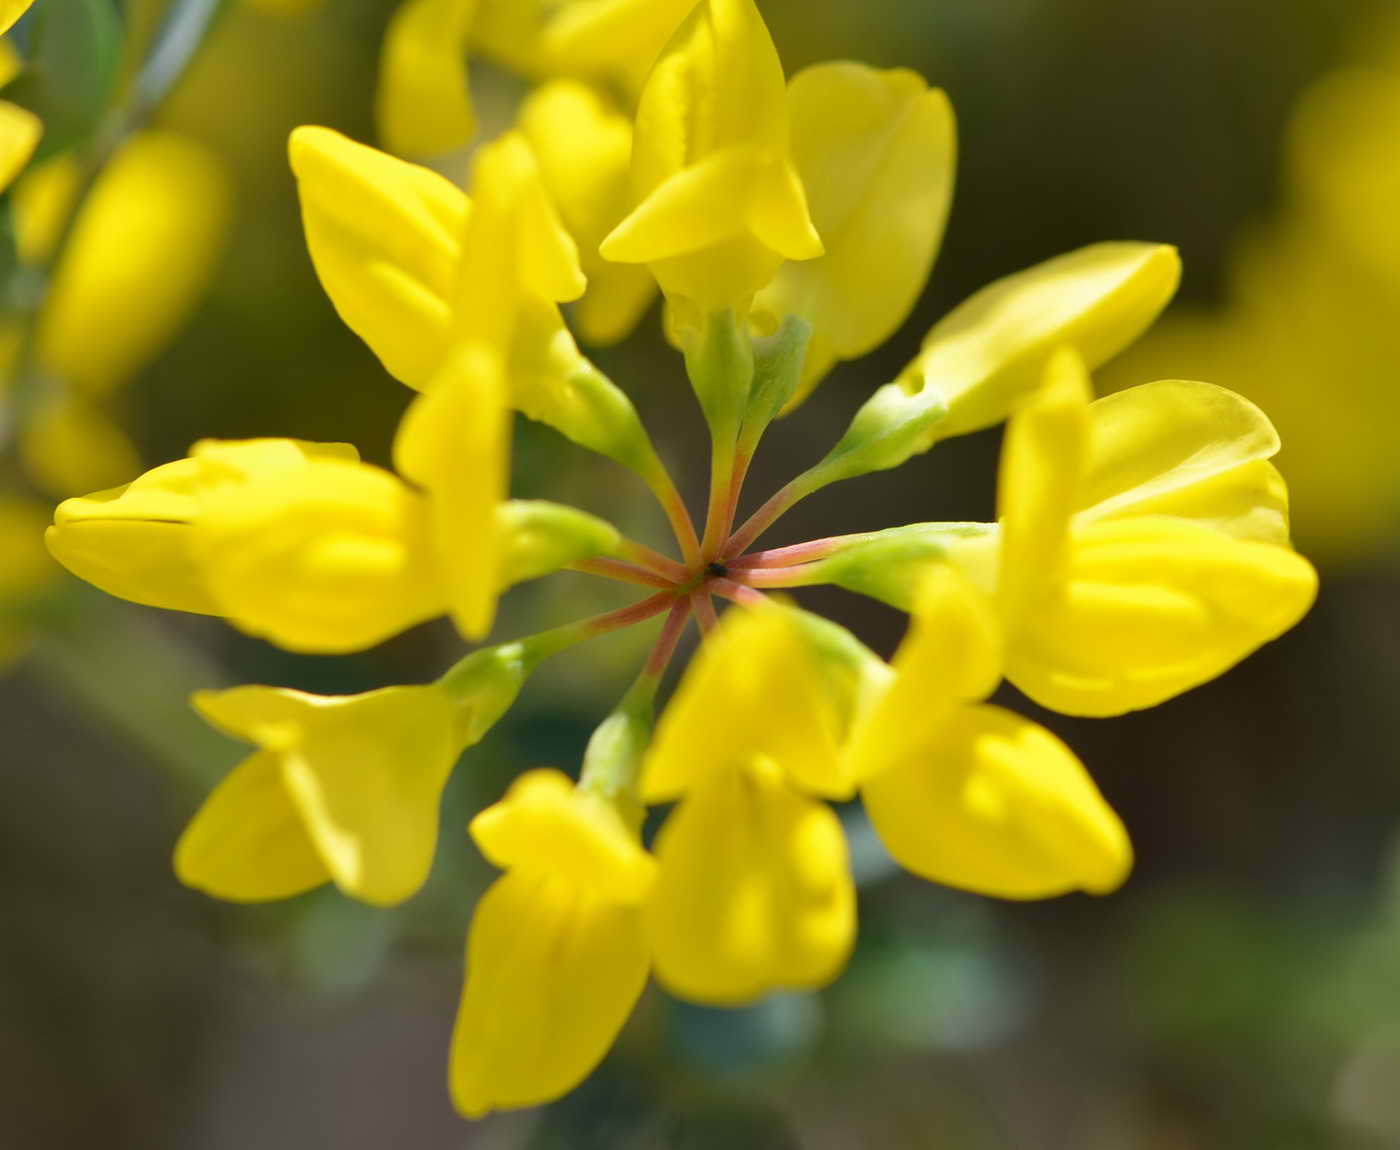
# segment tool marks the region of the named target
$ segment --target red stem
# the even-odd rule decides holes
[[[749,553],[726,561],[726,566],[731,569],[774,568],[790,566],[825,557],[855,536],[836,536],[785,547]]]
[[[619,550],[629,560],[666,578],[669,585],[686,581],[691,574],[686,566],[661,554],[653,549],[632,540],[625,539],[621,542]]]
[[[579,628],[590,636],[601,634],[616,630],[653,617],[668,609],[676,600],[675,592],[669,590],[660,592],[628,607],[597,616],[582,623]]]
[[[679,640],[690,613],[691,607],[690,601],[685,598],[679,598],[673,603],[660,635],[645,665],[644,674],[650,677],[659,678],[664,671],[674,653]]]
[[[659,588],[671,588],[676,585],[664,576],[636,565],[619,560],[598,557],[577,561],[569,566],[573,570],[633,584]]]
[[[691,598],[692,607],[702,634],[707,635],[712,632],[719,621],[713,604],[707,592],[696,591],[692,593]]]
[[[721,552],[721,559],[727,563],[730,556],[741,555],[756,538],[774,522],[800,498],[791,489],[793,485],[789,484],[777,492],[758,509],[731,537]]]
[[[754,589],[723,578],[711,579],[707,585],[708,590],[734,602],[745,605],[752,606],[768,602],[768,597],[761,592]]]
[[[819,563],[808,563],[774,568],[750,568],[733,570],[734,580],[746,586],[779,588],[803,586],[823,581],[821,577],[821,568]]]

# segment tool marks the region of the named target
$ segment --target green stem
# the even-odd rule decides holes
[[[758,509],[730,538],[721,555],[722,561],[742,555],[761,534],[784,514],[802,500],[825,485],[820,476],[813,470],[809,470],[788,483]]]

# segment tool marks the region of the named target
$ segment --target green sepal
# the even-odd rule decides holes
[[[914,455],[926,451],[938,437],[939,426],[948,410],[941,394],[931,387],[913,392],[900,381],[883,386],[859,409],[844,435],[827,455],[806,473],[805,489],[814,491],[833,482],[899,466]]]
[[[800,316],[788,316],[775,334],[753,341],[754,375],[744,422],[745,431],[764,428],[785,408],[800,384],[808,345],[812,332],[812,324]]]
[[[541,577],[579,560],[613,552],[619,543],[620,533],[613,525],[595,516],[568,506],[545,501],[512,500],[497,508],[497,520],[504,543],[500,580],[502,589],[524,581]]]
[[[636,682],[616,708],[593,732],[586,749],[579,787],[597,794],[612,804],[633,829],[639,830],[645,814],[638,784],[644,756],[651,741],[654,725],[654,700],[657,684],[655,677],[645,675]]]
[[[545,386],[528,387],[517,381],[513,396],[513,405],[530,419],[547,424],[578,445],[611,459],[643,477],[649,476],[658,464],[653,445],[630,398],[594,365],[581,355],[577,355],[577,362],[563,379]]]
[[[478,650],[461,660],[437,681],[437,685],[461,704],[461,733],[465,746],[477,742],[506,712],[514,702],[529,675],[539,660],[530,650],[527,641],[517,641]]]
[[[911,610],[919,583],[930,564],[951,559],[966,541],[992,535],[996,530],[996,524],[970,523],[925,523],[914,524],[856,536],[831,555],[809,565],[813,582],[829,583],[880,601],[903,611]]]
[[[741,329],[733,310],[728,309],[708,314],[702,329],[688,334],[684,351],[687,373],[711,431],[719,438],[733,437],[747,408],[755,373],[753,344],[747,332]]]

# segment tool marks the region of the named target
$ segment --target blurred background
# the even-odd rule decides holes
[[[455,659],[459,640],[435,623],[355,658],[294,658],[211,620],[110,601],[6,537],[0,577],[45,585],[10,614],[0,700],[0,1145],[18,1150],[229,1150],[244,1148],[615,1150],[880,1146],[889,1150],[1364,1150],[1400,1146],[1400,433],[1400,11],[1371,0],[759,0],[789,72],[831,56],[912,67],[949,92],[959,117],[961,161],[952,219],[932,283],[910,324],[879,354],[843,367],[763,444],[748,507],[826,450],[864,397],[903,365],[932,321],[984,282],[1101,238],[1177,243],[1187,267],[1182,293],[1158,331],[1101,374],[1101,391],[1158,378],[1207,378],[1256,399],[1280,425],[1299,547],[1323,569],[1322,599],[1301,627],[1220,680],[1149,713],[1106,721],[1071,721],[1010,697],[1076,748],[1133,834],[1139,865],[1113,896],[1010,905],[933,887],[895,872],[856,810],[846,811],[861,887],[861,942],[849,970],[829,991],[720,1012],[677,1004],[651,988],[610,1058],[577,1093],[550,1107],[464,1124],[447,1102],[445,1062],[471,905],[492,876],[464,835],[466,820],[526,767],[576,767],[588,733],[628,683],[648,635],[612,637],[537,674],[509,718],[465,758],[448,789],[438,861],[428,888],[397,911],[373,911],[325,890],[281,904],[240,909],[179,887],[167,861],[180,827],[243,750],[201,726],[185,705],[193,688],[256,681],[335,694],[430,678]],[[129,435],[141,467],[180,457],[195,438],[270,435],[350,441],[381,464],[408,395],[336,317],[307,259],[284,142],[293,125],[319,122],[367,140],[385,0],[335,0],[299,9],[234,5],[157,121],[211,148],[231,179],[230,219],[200,306],[101,410]],[[997,432],[948,443],[901,469],[829,488],[778,524],[769,545],[917,520],[991,518]],[[706,443],[677,357],[663,345],[654,312],[633,339],[596,356],[629,389],[694,504],[703,496]],[[623,472],[520,420],[516,492],[566,498],[659,545],[665,523]],[[566,573],[510,593],[498,632],[520,634],[629,601],[607,584]],[[903,628],[894,612],[841,593],[800,594],[888,656]],[[519,83],[484,66],[473,75],[485,121],[503,123]]]

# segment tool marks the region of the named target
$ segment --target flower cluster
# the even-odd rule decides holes
[[[1117,888],[1132,865],[1128,835],[1075,755],[1044,727],[986,702],[1003,678],[1054,711],[1102,717],[1153,705],[1213,678],[1296,623],[1313,601],[1315,572],[1288,544],[1286,498],[1270,422],[1246,400],[1211,384],[1165,380],[1093,401],[1088,373],[1142,333],[1175,291],[1179,267],[1170,247],[1114,242],[1076,251],[990,285],[937,324],[906,371],[872,395],[831,450],[735,526],[747,466],[771,422],[810,395],[833,365],[876,347],[906,319],[936,255],[953,183],[955,132],[948,100],[912,72],[824,63],[787,80],[754,0],[521,5],[410,0],[396,19],[422,41],[404,69],[428,80],[432,61],[461,53],[437,19],[482,38],[506,37],[508,12],[550,13],[509,41],[525,56],[553,52],[592,17],[646,14],[599,41],[631,65],[659,31],[631,130],[576,81],[532,94],[515,129],[478,149],[469,196],[441,176],[318,127],[297,129],[290,142],[311,258],[337,310],[395,376],[417,391],[394,441],[396,474],[363,463],[348,446],[277,440],[207,443],[119,488],[61,504],[48,537],[53,554],[79,576],[134,602],[211,614],[297,652],[358,650],[443,613],[471,640],[487,635],[503,588],[568,566],[646,588],[635,606],[474,651],[434,682],[333,699],[253,685],[194,697],[206,718],[257,749],[216,788],[178,843],[175,869],[185,883],[238,902],[281,898],[327,883],[377,906],[400,902],[424,883],[434,854],[439,798],[456,759],[508,709],[537,663],[593,636],[661,616],[661,633],[637,680],[588,743],[577,783],[553,768],[530,771],[470,824],[471,838],[503,874],[477,905],[451,1059],[451,1093],[464,1115],[539,1103],[572,1089],[603,1057],[649,978],[698,1003],[735,1004],[836,978],[855,943],[856,899],[837,804],[859,797],[891,854],[914,874],[1013,900]],[[792,505],[834,482],[897,466],[939,441],[1007,420],[996,523],[922,523],[756,551],[758,536]],[[709,510],[698,532],[627,395],[583,356],[560,311],[567,304],[585,337],[616,338],[643,308],[655,282],[713,443]],[[654,491],[674,527],[679,557],[665,556],[577,509],[506,498],[512,410],[628,468]],[[835,583],[908,611],[910,631],[888,664],[844,629],[767,592]],[[653,730],[659,682],[690,617],[706,637]],[[652,842],[640,833],[647,807],[673,804]],[[599,178],[630,155],[625,182]]]

